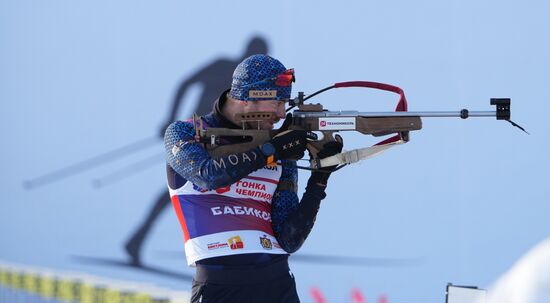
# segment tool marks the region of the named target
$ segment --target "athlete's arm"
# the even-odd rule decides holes
[[[298,250],[306,240],[314,224],[319,209],[320,203],[325,197],[325,186],[318,184],[316,178],[310,177],[304,193],[301,200],[298,200],[297,191],[297,182],[298,176],[297,169],[294,161],[283,161],[283,170],[279,185],[274,195],[272,202],[272,224],[277,241],[286,252],[292,253]]]
[[[261,168],[266,165],[266,159],[258,147],[245,152],[233,154],[216,158],[212,158],[200,143],[195,142],[194,138],[195,134],[193,124],[188,122],[176,121],[168,126],[164,139],[166,156],[168,164],[182,177],[190,181],[194,184],[204,189],[210,190],[229,185],[248,175],[252,172]]]

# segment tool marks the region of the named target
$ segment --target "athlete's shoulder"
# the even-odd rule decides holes
[[[167,128],[165,132],[165,140],[175,137],[185,137],[189,136],[193,137],[194,135],[194,127],[192,121],[179,121],[179,120],[171,123]]]

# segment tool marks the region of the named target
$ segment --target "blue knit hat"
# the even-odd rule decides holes
[[[278,100],[289,99],[291,95],[292,83],[294,80],[294,73],[293,69],[287,70],[285,66],[279,61],[267,55],[257,54],[247,58],[237,66],[233,74],[231,89],[229,93],[230,97],[238,100],[247,101]]]

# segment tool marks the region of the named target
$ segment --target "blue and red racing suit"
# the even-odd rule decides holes
[[[275,167],[266,166],[266,159],[258,146],[242,153],[237,153],[215,158],[211,157],[201,144],[194,141],[195,127],[192,121],[176,121],[167,128],[165,135],[168,185],[172,202],[184,234],[185,247],[187,262],[191,267],[197,264],[218,265],[248,265],[259,264],[286,257],[297,250],[304,242],[313,226],[321,200],[325,198],[325,187],[316,183],[313,177],[309,179],[306,189],[300,202],[297,195],[297,183],[298,175],[295,161],[283,160]],[[201,118],[206,127],[240,128],[223,116],[221,109],[226,101],[224,92],[215,104],[212,112]]]

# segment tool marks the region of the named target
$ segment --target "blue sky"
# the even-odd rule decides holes
[[[0,181],[0,260],[147,281],[188,290],[188,283],[116,269],[74,263],[70,256],[79,255],[124,258],[123,244],[165,187],[161,141],[118,160],[34,190],[24,190],[22,182],[156,134],[170,112],[171,100],[180,82],[216,58],[238,59],[251,35],[263,35],[270,45],[270,53],[297,71],[294,92],[310,92],[339,81],[360,80],[386,82],[404,88],[411,111],[448,110],[491,110],[490,97],[512,97],[512,118],[532,133],[528,136],[506,123],[488,118],[466,120],[433,118],[424,120],[423,130],[411,134],[411,141],[379,157],[344,169],[333,176],[312,234],[299,253],[384,258],[420,258],[418,264],[402,267],[341,266],[292,262],[303,301],[309,303],[308,288],[318,285],[331,303],[348,301],[350,288],[359,287],[372,302],[381,293],[387,294],[390,302],[443,302],[446,282],[487,287],[523,253],[550,234],[547,177],[548,126],[546,108],[549,94],[550,42],[549,5],[543,1],[348,1],[342,2],[286,1],[264,4],[253,1],[208,3],[173,1],[84,1],[0,1],[0,131],[3,138]],[[143,250],[146,262],[191,273],[183,258],[163,258],[163,252],[183,251],[181,232],[171,208],[162,214]],[[358,89],[334,90],[316,98],[331,110],[391,110],[396,99],[393,95]],[[156,154],[160,159],[138,173],[97,190],[90,182]],[[372,138],[345,133],[346,149],[361,147],[375,142]],[[203,88],[195,84],[184,98],[194,100]],[[178,115],[182,120],[192,114],[183,107]],[[308,176],[306,171],[300,175],[303,187]]]

